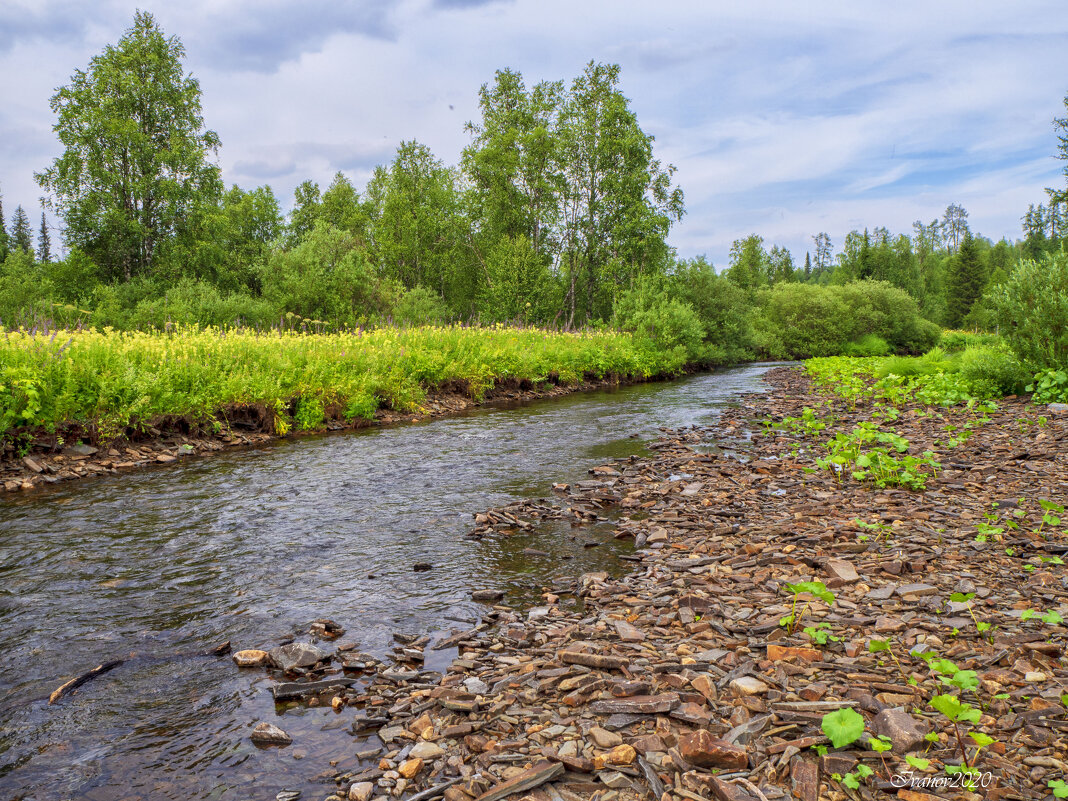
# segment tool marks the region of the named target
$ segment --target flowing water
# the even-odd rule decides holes
[[[318,801],[334,789],[320,774],[356,765],[351,715],[320,708],[276,709],[264,672],[236,669],[229,657],[197,656],[228,639],[238,648],[273,647],[325,616],[340,622],[363,650],[384,656],[395,632],[424,634],[468,626],[484,607],[470,600],[471,589],[502,588],[511,604],[531,603],[552,580],[595,570],[627,571],[617,556],[628,547],[611,537],[610,523],[581,529],[551,525],[521,536],[469,539],[473,513],[525,497],[548,496],[552,482],[588,479],[587,470],[612,458],[641,453],[662,427],[707,424],[741,393],[762,390],[763,365],[753,365],[668,383],[649,384],[503,408],[485,408],[431,422],[294,440],[164,467],[62,485],[30,495],[0,497],[0,797],[18,799],[272,799],[282,789],[302,789],[304,801]],[[249,731],[259,721],[272,721],[294,736],[293,746],[260,750],[249,741]],[[49,707],[48,693],[71,678],[116,658],[125,662]],[[415,562],[431,562],[430,572],[412,572]],[[523,553],[531,547],[552,555]]]

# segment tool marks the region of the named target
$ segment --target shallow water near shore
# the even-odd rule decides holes
[[[584,480],[590,467],[643,451],[660,428],[707,424],[742,393],[760,391],[767,365],[752,365],[667,383],[641,385],[507,407],[486,408],[424,423],[288,441],[141,472],[77,482],[38,493],[0,498],[0,793],[4,798],[223,799],[273,798],[281,789],[297,789],[317,801],[334,788],[314,779],[338,759],[338,768],[355,765],[353,737],[345,733],[353,714],[320,708],[292,709],[279,716],[262,672],[236,670],[229,657],[194,656],[228,639],[237,648],[269,647],[306,630],[316,617],[334,618],[362,650],[383,656],[397,631],[416,635],[464,627],[485,607],[470,600],[471,589],[500,588],[511,605],[531,604],[553,580],[595,570],[625,573],[629,565],[618,558],[630,546],[612,538],[610,522],[579,529],[556,525],[512,537],[469,539],[473,513],[521,498],[549,495],[552,482]],[[47,695],[70,678],[115,658],[125,663],[49,707]],[[289,748],[260,750],[248,738],[252,725],[266,719],[294,736]],[[450,652],[428,652],[428,668],[441,667]],[[412,572],[416,561],[433,565],[428,572]]]

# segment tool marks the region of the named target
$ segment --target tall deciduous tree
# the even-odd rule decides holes
[[[477,220],[486,248],[492,248],[500,238],[524,239],[529,247],[549,261],[560,217],[560,200],[562,185],[562,169],[560,161],[559,116],[565,92],[563,82],[541,82],[528,91],[520,73],[509,69],[496,72],[494,83],[482,85],[479,95],[482,120],[468,123],[466,128],[475,141],[463,153],[462,168],[470,183],[468,202],[472,218]]]
[[[831,239],[828,233],[821,232],[813,237],[816,251],[815,257],[815,261],[813,266],[816,273],[820,273],[827,270],[832,266],[833,260],[833,247]]]
[[[111,278],[151,273],[158,248],[175,235],[191,210],[221,193],[218,168],[211,160],[219,145],[217,134],[204,128],[199,83],[183,70],[184,48],[176,36],[166,37],[150,13],[140,12],[118,43],[92,59],[87,71],[76,70],[69,85],[59,89],[50,102],[58,118],[54,130],[66,150],[47,170],[35,176],[65,223],[66,240],[92,257]]]
[[[759,288],[766,286],[769,280],[769,257],[763,246],[763,238],[754,233],[747,237],[733,242],[729,254],[730,265],[725,274],[726,278],[751,295]]]
[[[591,62],[571,86],[562,111],[560,134],[564,172],[562,264],[567,280],[568,323],[609,316],[613,294],[645,271],[662,270],[671,257],[666,239],[671,223],[680,219],[685,210],[682,190],[671,184],[674,166],[664,166],[652,156],[653,137],[640,129],[635,115],[619,88],[619,66]]]
[[[941,228],[945,241],[946,249],[953,253],[957,252],[969,230],[967,221],[968,213],[963,207],[955,203],[951,203],[946,209],[941,224]]]
[[[402,142],[389,168],[377,167],[367,188],[367,194],[371,204],[371,249],[382,275],[399,281],[409,289],[419,286],[427,287],[442,296],[458,314],[470,313],[469,306],[475,293],[468,261],[461,252],[461,230],[460,202],[454,173],[425,146],[413,140]]]

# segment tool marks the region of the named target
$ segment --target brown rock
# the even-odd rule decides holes
[[[609,731],[598,726],[589,729],[588,735],[599,748],[613,748],[623,743],[623,737],[617,733]]]
[[[628,765],[634,762],[637,756],[636,751],[631,745],[626,744],[622,744],[612,748],[608,755],[608,763],[615,765]]]
[[[574,664],[603,669],[621,669],[629,663],[625,658],[596,654],[585,653],[576,651],[565,650],[560,653],[560,660],[565,664]]]
[[[702,729],[680,737],[678,746],[680,755],[688,762],[699,767],[718,767],[744,771],[748,766],[748,755],[746,749],[715,737],[708,731]]]
[[[422,768],[424,763],[422,759],[417,757],[405,761],[397,767],[397,771],[400,775],[409,780],[415,777]]]
[[[877,735],[889,737],[893,744],[893,754],[904,754],[923,745],[925,732],[909,714],[900,708],[884,709],[877,714],[872,723],[872,730]]]
[[[530,769],[495,787],[478,797],[477,801],[500,801],[508,796],[532,789],[551,780],[564,773],[565,769],[564,765],[560,763],[551,763],[547,761],[543,761],[536,764]]]
[[[292,742],[292,738],[285,732],[276,726],[266,722],[263,722],[256,726],[251,735],[252,741],[258,744],[267,745],[287,745]]]
[[[691,682],[691,686],[707,699],[714,702],[718,700],[718,690],[712,679],[705,673],[694,678]]]
[[[851,563],[843,560],[835,559],[829,559],[825,566],[827,572],[832,578],[836,578],[845,583],[852,583],[858,581],[860,577]]]
[[[774,643],[769,643],[767,647],[767,655],[769,660],[776,661],[784,661],[796,659],[803,661],[810,662],[821,661],[823,656],[822,652],[816,649],[804,647],[781,646]]]
[[[621,640],[624,642],[636,643],[644,641],[646,637],[641,631],[631,624],[621,620],[615,620],[613,624]]]
[[[623,699],[603,700],[592,703],[588,709],[595,714],[656,714],[670,711],[679,705],[680,699],[676,693],[665,693],[654,696],[636,696]]]
[[[816,763],[804,759],[796,755],[791,762],[791,784],[792,794],[803,801],[817,801],[819,796],[819,788],[818,767]]]

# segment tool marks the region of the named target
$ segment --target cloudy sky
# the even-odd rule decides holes
[[[451,164],[469,140],[462,127],[477,114],[477,89],[504,66],[520,70],[530,84],[543,79],[571,79],[590,59],[621,64],[623,87],[644,129],[655,136],[657,157],[678,167],[677,179],[686,194],[687,215],[670,236],[682,256],[705,255],[724,267],[731,241],[753,232],[792,250],[801,263],[815,233],[827,230],[836,246],[850,229],[885,225],[894,232],[909,232],[914,219],[932,220],[954,201],[968,209],[972,228],[994,239],[1017,236],[1027,203],[1044,201],[1043,187],[1064,184],[1051,121],[1065,113],[1063,99],[1068,90],[1068,7],[1061,0],[1001,2],[868,2],[726,1],[456,0],[187,0],[183,4],[117,0],[1,0],[0,5],[0,188],[8,217],[19,202],[39,218],[39,190],[31,176],[59,153],[48,103],[52,92],[130,26],[136,6],[152,12],[187,48],[187,67],[202,83],[206,121],[222,138],[220,158],[225,180],[246,187],[269,183],[288,208],[293,187],[309,177],[324,185],[341,169],[361,188],[374,165],[388,161],[401,139],[418,139]]]

